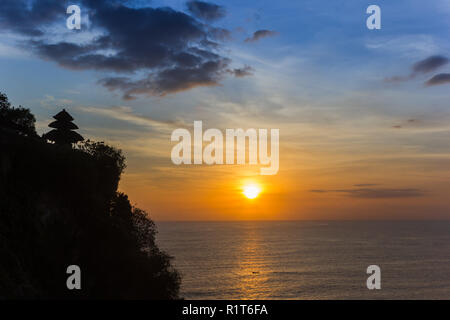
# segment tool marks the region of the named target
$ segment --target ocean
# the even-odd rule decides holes
[[[243,222],[158,222],[158,245],[174,258],[173,263],[182,275],[181,296],[187,299],[450,299],[450,221],[281,221],[247,221]],[[378,265],[381,270],[381,290],[369,290],[365,284],[369,276],[366,272],[369,265]]]

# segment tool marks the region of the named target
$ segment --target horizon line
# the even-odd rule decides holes
[[[441,221],[450,222],[450,218],[438,219],[423,219],[420,218],[416,219],[328,219],[330,220],[322,219],[318,220],[310,219],[296,219],[274,220],[265,220],[261,219],[259,220],[255,219],[251,220],[158,220],[152,219],[155,223],[162,222],[413,222],[411,221],[418,222],[437,222]]]

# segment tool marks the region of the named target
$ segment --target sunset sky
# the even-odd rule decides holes
[[[139,207],[146,210],[154,220],[198,220],[377,219],[450,219],[450,4],[449,0],[423,1],[330,1],[316,0],[294,1],[217,1],[205,3],[194,1],[36,1],[2,0],[0,4],[0,91],[6,93],[13,105],[24,105],[36,115],[38,133],[46,132],[52,116],[64,107],[71,113],[85,138],[104,141],[123,150],[128,163],[119,188]],[[202,120],[204,129],[251,128],[280,129],[280,168],[275,176],[261,176],[258,165],[174,165],[169,157],[172,149],[171,134],[177,127],[192,130],[194,120]],[[66,25],[66,7],[78,3],[82,13],[81,30],[67,30]],[[382,30],[368,30],[366,8],[372,4],[380,5],[382,14]],[[258,185],[262,192],[254,199],[247,199],[241,191],[248,184]]]

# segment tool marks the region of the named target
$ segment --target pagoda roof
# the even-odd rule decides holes
[[[49,127],[59,129],[74,130],[79,129],[77,125],[76,125],[72,122],[61,121],[57,120],[52,122],[48,125]]]
[[[74,119],[64,108],[63,110],[54,116],[52,117],[55,119],[59,121],[65,121],[69,122],[74,120]]]
[[[54,129],[44,135],[43,137],[48,140],[53,141],[59,144],[74,143],[85,140],[84,139],[84,138],[76,132],[74,131],[66,130],[68,131],[56,130]]]

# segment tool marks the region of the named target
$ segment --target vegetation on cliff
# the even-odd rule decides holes
[[[122,152],[102,142],[82,141],[74,147],[49,143],[37,135],[34,125],[35,119],[27,108],[12,108],[5,95],[0,94],[0,291],[0,298],[107,298],[130,299],[178,299],[180,276],[172,266],[170,257],[159,249],[155,241],[156,228],[145,212],[131,205],[127,195],[117,191],[120,177],[125,167],[125,159]],[[66,268],[70,265],[79,265],[82,273],[82,290],[68,290],[66,284]]]

